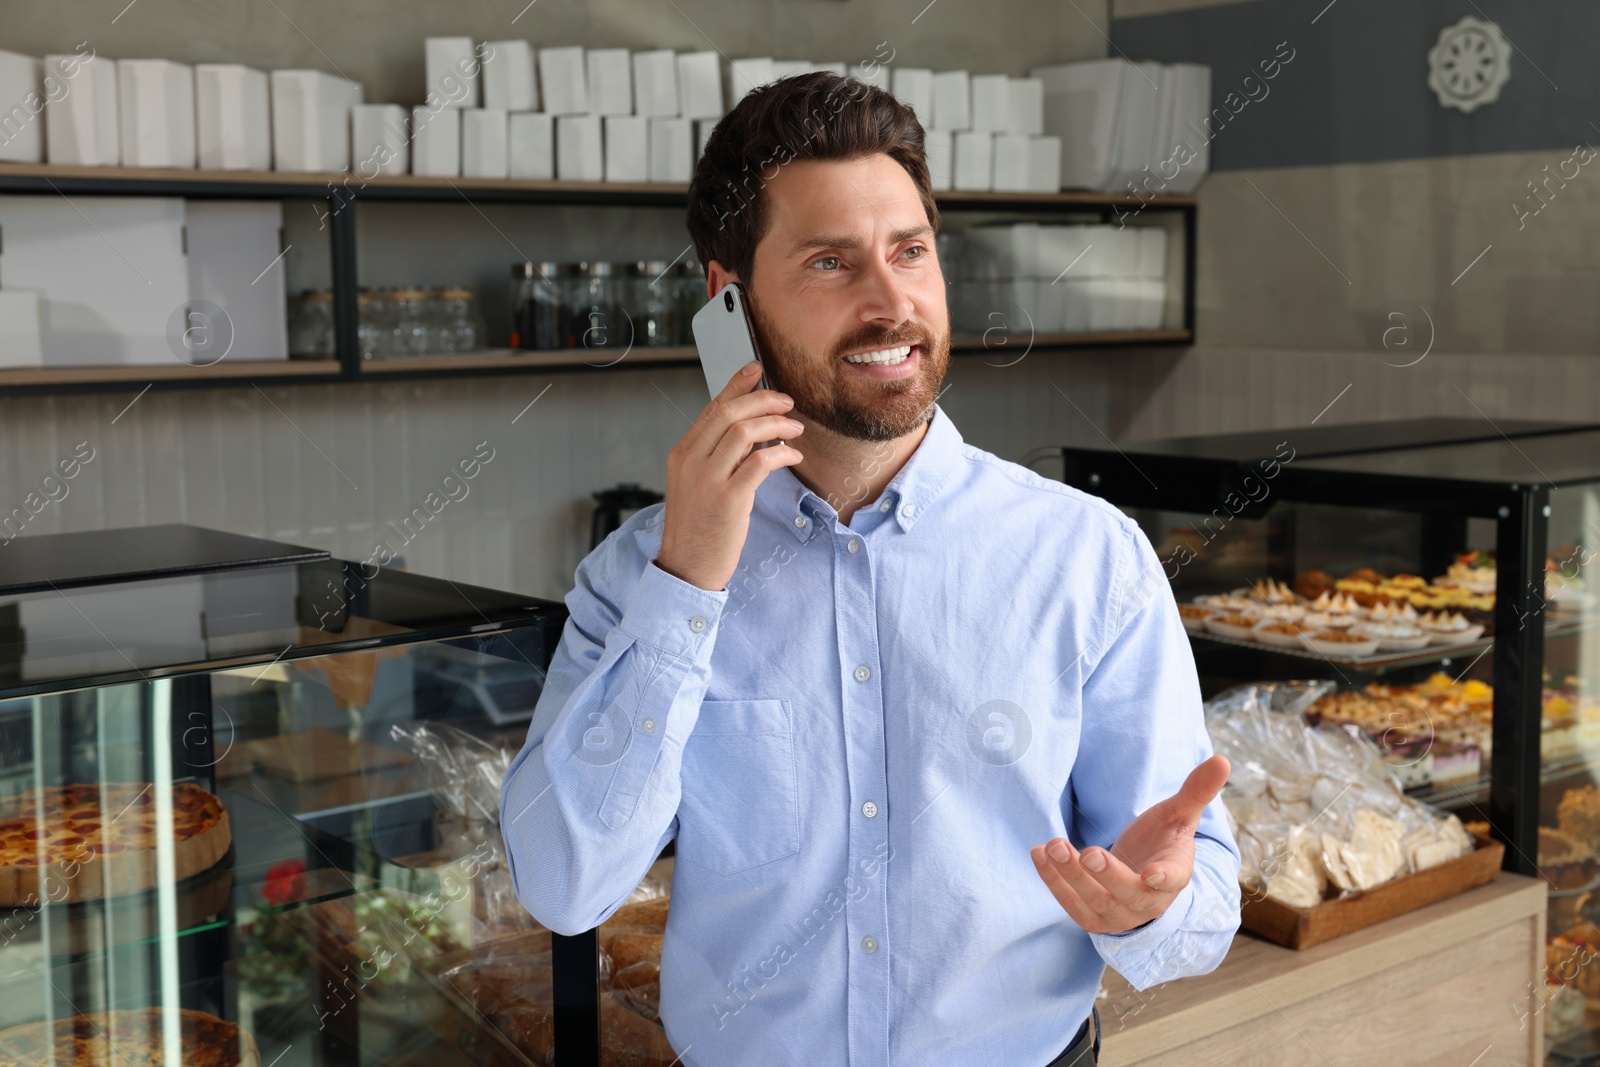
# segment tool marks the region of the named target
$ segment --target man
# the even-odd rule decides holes
[[[708,296],[735,280],[745,291],[771,389],[756,389],[758,364],[748,365],[697,418],[668,456],[665,504],[639,511],[578,567],[565,631],[524,745],[505,778],[501,822],[517,894],[538,921],[569,935],[598,925],[620,905],[669,841],[677,840],[673,895],[661,966],[660,1014],[673,1049],[692,1067],[976,1065],[1090,1067],[1099,1040],[1090,1012],[1107,963],[1139,988],[1216,967],[1238,925],[1238,855],[1217,796],[1229,771],[1204,734],[1193,658],[1158,560],[1137,526],[1109,505],[965,444],[935,400],[949,361],[949,323],[934,237],[938,222],[916,117],[885,92],[820,72],[783,80],[748,95],[714,130],[690,191],[689,228],[708,271]]]

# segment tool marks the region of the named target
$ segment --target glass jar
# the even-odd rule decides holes
[[[612,264],[604,262],[590,262],[581,265],[582,271],[574,277],[573,295],[568,322],[568,346],[596,350],[626,347],[626,320],[617,307]]]
[[[692,326],[693,317],[707,302],[705,273],[697,261],[689,260],[681,263],[674,269],[671,296],[674,311],[676,334],[674,343],[682,345],[694,345]]]
[[[390,332],[387,294],[382,290],[363,290],[358,293],[358,349],[363,360],[382,359],[389,355]]]
[[[484,340],[486,325],[477,308],[474,293],[464,288],[450,288],[442,291],[442,337],[446,346],[442,351],[461,353],[480,351],[486,346]]]
[[[548,350],[562,347],[561,304],[557,291],[556,280],[559,274],[559,266],[552,262],[537,263],[526,261],[512,266],[513,287],[511,339],[510,348],[527,350]]]
[[[635,284],[630,293],[631,303],[628,308],[633,326],[633,337],[636,344],[653,347],[675,344],[674,301],[671,296],[672,279],[668,275],[668,263],[664,261],[645,261],[633,264],[629,270]]]
[[[427,321],[427,293],[417,289],[395,289],[392,294],[391,354],[395,359],[420,356],[429,353],[429,339]]]
[[[290,353],[295,358],[318,359],[333,358],[335,353],[332,295],[330,290],[312,291],[303,292],[291,312],[289,327]]]

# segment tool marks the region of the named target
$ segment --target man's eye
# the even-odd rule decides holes
[[[826,271],[830,271],[837,270],[840,264],[839,257],[824,257],[813,262],[810,266]]]
[[[915,259],[922,258],[926,250],[924,246],[911,246],[904,250],[902,255],[910,259]]]

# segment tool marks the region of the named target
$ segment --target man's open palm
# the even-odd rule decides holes
[[[1096,846],[1079,851],[1063,838],[1032,847],[1031,854],[1040,876],[1065,911],[1088,933],[1123,933],[1160,916],[1191,879],[1194,863],[1194,835],[1203,809],[1220,793],[1231,771],[1227,758],[1215,755],[1194,768],[1176,794],[1148,808],[1123,830],[1109,852]]]

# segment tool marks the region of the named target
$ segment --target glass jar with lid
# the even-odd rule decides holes
[[[382,290],[361,290],[357,296],[358,318],[358,349],[363,360],[380,359],[389,356],[390,331],[387,294]]]
[[[693,345],[692,319],[707,302],[705,273],[698,261],[688,260],[679,264],[673,271],[672,302],[675,312],[676,344]]]
[[[561,303],[556,284],[560,269],[557,263],[525,261],[512,266],[513,292],[512,304],[513,318],[510,334],[510,348],[526,350],[543,350],[556,349],[562,346]]]
[[[444,346],[441,351],[460,353],[479,351],[485,347],[484,337],[486,329],[485,323],[477,308],[475,297],[470,290],[458,287],[446,289],[441,292],[442,309],[441,336]]]
[[[426,292],[419,289],[395,289],[391,295],[393,316],[391,322],[391,355],[397,358],[421,356],[428,353],[430,339],[428,334]]]
[[[626,319],[617,307],[612,264],[605,262],[589,262],[580,265],[581,271],[573,276],[573,289],[567,329],[569,347],[592,349],[625,349],[627,345]]]
[[[643,261],[630,265],[630,276],[634,283],[630,293],[629,311],[633,326],[632,336],[636,344],[647,346],[661,346],[675,344],[675,303],[670,292],[673,281],[668,275],[668,263],[664,261]]]

